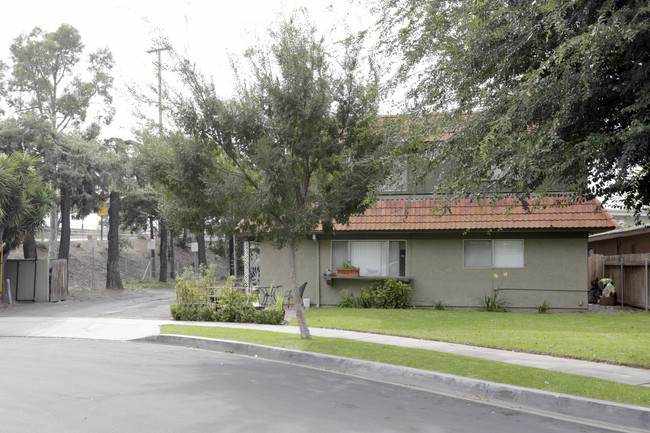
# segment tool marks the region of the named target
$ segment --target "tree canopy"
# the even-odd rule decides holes
[[[11,98],[10,102],[19,112],[34,111],[50,121],[53,129],[61,131],[71,124],[77,126],[85,121],[91,100],[96,97],[103,97],[105,110],[101,116],[98,112],[98,120],[104,123],[110,123],[113,113],[110,107],[112,100],[110,93],[113,82],[110,72],[113,66],[112,52],[105,48],[89,54],[86,66],[90,76],[87,80],[78,71],[82,65],[81,55],[84,48],[79,31],[68,24],[63,24],[54,32],[47,32],[38,27],[34,28],[30,33],[20,35],[15,39],[10,48],[13,65],[12,78],[9,83],[9,90],[19,94]],[[97,124],[89,127],[89,134],[96,134]]]
[[[325,230],[332,229],[332,222],[346,222],[351,214],[363,211],[369,204],[368,197],[384,178],[386,167],[382,157],[385,145],[376,116],[378,97],[375,78],[371,70],[366,76],[360,69],[358,45],[351,39],[341,44],[339,56],[332,52],[311,25],[302,23],[294,15],[270,31],[269,46],[252,47],[245,56],[251,75],[238,71],[237,96],[231,100],[223,100],[217,97],[213,86],[200,76],[187,61],[183,65],[183,79],[192,92],[191,97],[179,104],[179,120],[185,132],[196,139],[188,144],[204,146],[203,153],[213,165],[207,170],[198,163],[196,177],[205,183],[205,200],[214,200],[226,220],[240,222],[238,228],[261,239],[267,239],[288,250],[294,299],[298,299],[295,263],[295,249],[298,242],[322,224]],[[309,337],[301,305],[295,304],[303,338]]]
[[[650,205],[650,109],[650,5],[647,1],[511,0],[482,1],[458,0],[388,0],[378,5],[384,46],[399,62],[397,82],[409,84],[410,103],[423,118],[410,124],[426,127],[416,133],[431,139],[420,141],[415,149],[427,163],[427,168],[444,167],[447,181],[439,188],[453,195],[515,193],[522,197],[535,193],[550,194],[559,190],[573,192],[585,198],[600,197],[614,204],[619,198],[625,206],[639,211]]]
[[[84,48],[79,31],[68,24],[62,24],[55,32],[47,32],[38,27],[27,33],[19,35],[10,46],[11,60],[11,75],[7,87],[9,104],[19,115],[20,126],[30,126],[26,121],[41,128],[41,137],[38,152],[44,177],[60,191],[60,201],[62,226],[59,258],[67,258],[69,249],[71,208],[75,205],[81,216],[85,216],[96,203],[95,195],[96,165],[97,145],[94,141],[100,132],[100,123],[109,124],[113,115],[111,91],[113,83],[111,72],[113,65],[112,53],[106,48],[100,49],[88,55],[87,59],[82,58]],[[53,207],[50,217],[50,256],[54,257],[58,221],[57,208]],[[35,244],[30,241],[32,251],[25,254],[35,255]],[[89,110],[94,116],[91,122],[87,122]],[[49,127],[49,132],[43,132],[43,127]],[[102,100],[102,104],[96,104],[98,99]],[[40,116],[40,122],[33,117]]]

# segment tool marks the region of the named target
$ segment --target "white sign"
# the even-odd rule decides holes
[[[191,250],[191,252],[198,252],[199,248],[198,247],[198,243],[196,242],[194,242],[190,244]]]
[[[148,241],[147,245],[149,250],[155,250],[155,239],[148,239]]]
[[[89,247],[94,249],[97,245],[97,240],[93,238],[93,236],[92,235],[88,235],[87,238],[87,242]]]

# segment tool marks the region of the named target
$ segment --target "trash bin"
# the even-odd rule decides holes
[[[305,309],[309,309],[310,307],[310,298],[303,298],[303,304]]]

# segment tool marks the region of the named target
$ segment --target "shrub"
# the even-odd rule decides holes
[[[210,298],[216,286],[217,282],[215,274],[216,268],[216,264],[212,264],[207,268],[202,264],[196,273],[192,267],[186,267],[181,275],[177,276],[176,283],[177,303],[180,305],[190,306],[191,305],[214,305],[214,301]],[[232,281],[229,279],[225,285],[229,285]]]
[[[344,308],[380,308],[389,309],[408,308],[412,289],[409,285],[400,281],[393,277],[382,280],[378,280],[372,283],[370,288],[363,288],[359,297],[357,298],[347,290],[343,291],[342,299],[338,306]]]
[[[281,324],[284,319],[284,310],[275,308],[271,309],[267,309],[257,310],[254,313],[254,323],[263,324]]]
[[[446,306],[447,307],[442,301],[438,300],[435,300],[433,306],[434,310],[439,310],[441,311],[446,310]]]
[[[410,300],[412,289],[408,284],[400,281],[393,277],[391,277],[384,280],[374,282],[371,286],[372,297],[378,307],[388,309],[399,309],[408,308],[408,304]]]
[[[193,306],[175,305],[170,305],[170,312],[174,320],[187,321],[194,321],[198,320],[198,316],[199,316],[197,308]]]

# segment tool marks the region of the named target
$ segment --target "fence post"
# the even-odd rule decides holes
[[[645,276],[645,308],[646,312],[648,311],[649,307],[649,302],[648,296],[649,298],[648,289],[648,260],[649,260],[646,256],[645,265],[645,273],[644,278]]]
[[[648,311],[648,260],[650,260],[646,256],[645,263],[645,310]]]
[[[11,283],[9,279],[6,279],[6,287],[8,298],[7,297],[9,306],[10,305],[13,304],[11,288]]]
[[[620,260],[620,265],[621,285],[621,300],[620,302],[622,307],[624,304],[624,297],[625,287],[624,266],[624,260],[622,257]]]

